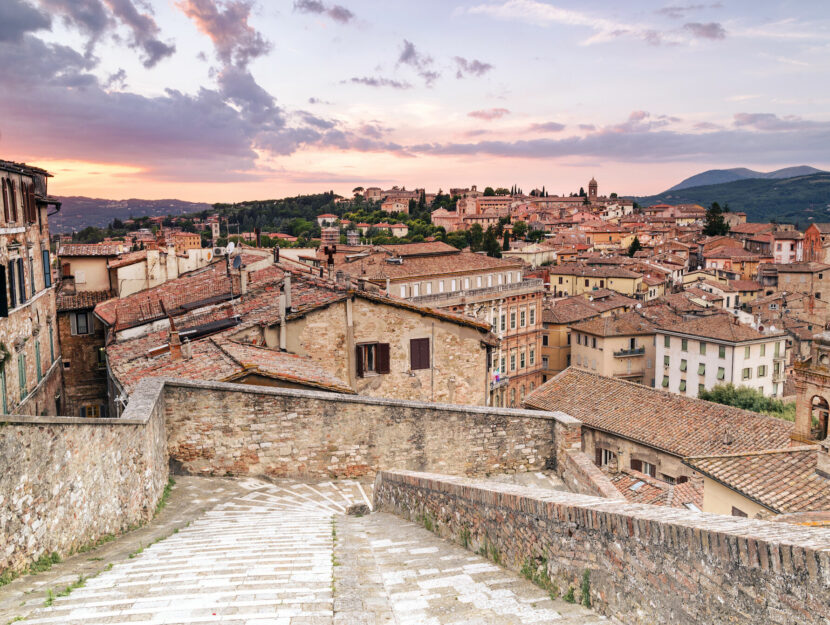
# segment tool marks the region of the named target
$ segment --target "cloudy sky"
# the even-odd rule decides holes
[[[717,2],[558,0],[384,0],[0,0],[0,158],[29,161],[54,171],[51,192],[117,198],[137,197],[224,201],[265,198],[332,189],[345,194],[358,185],[449,187],[475,184],[545,186],[549,192],[571,192],[596,175],[602,192],[655,193],[702,169],[747,166],[766,170],[802,163],[830,169],[830,3],[825,0],[724,0]]]

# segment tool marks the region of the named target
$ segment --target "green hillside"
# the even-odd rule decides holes
[[[716,201],[722,205],[727,203],[733,212],[746,212],[748,222],[764,222],[772,220],[800,224],[803,230],[811,221],[830,222],[830,172],[810,175],[780,180],[758,179],[748,179],[725,183],[687,188],[679,190],[670,190],[654,196],[634,198],[641,206],[649,206],[663,203],[670,204],[692,203],[707,206]]]

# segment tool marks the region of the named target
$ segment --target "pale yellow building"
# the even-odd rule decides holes
[[[551,267],[549,271],[550,281],[550,290],[559,297],[578,295],[597,289],[610,289],[624,295],[634,296],[640,292],[643,276],[639,273],[617,266],[587,266],[573,263]]]

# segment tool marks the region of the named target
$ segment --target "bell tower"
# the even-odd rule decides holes
[[[814,336],[810,362],[794,362],[792,375],[796,392],[796,407],[795,428],[793,438],[800,443],[814,443],[818,441],[826,441],[828,437],[828,422],[830,418],[830,332],[824,332]]]
[[[596,201],[598,194],[598,184],[595,178],[592,177],[589,183],[588,188],[588,199],[592,202]]]

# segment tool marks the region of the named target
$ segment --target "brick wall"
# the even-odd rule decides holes
[[[150,519],[167,479],[167,458],[163,419],[159,394],[162,385],[149,383],[132,400],[123,418],[116,420],[63,417],[40,417],[6,416],[0,427],[0,454],[3,464],[0,474],[0,525],[4,539],[0,546],[0,571],[24,569],[32,561],[44,554],[55,552],[64,555],[106,534],[118,532],[134,524]]]
[[[590,598],[595,609],[631,625],[732,625],[774,623],[793,625],[823,625],[830,621],[830,534],[827,530],[633,504],[555,491],[542,497],[525,488],[431,474],[379,472],[375,485],[375,508],[430,525],[437,534],[464,543],[472,550],[484,548],[510,569],[543,570],[562,594],[572,585],[579,601],[583,573],[590,570]]]
[[[541,469],[554,463],[554,442],[557,430],[580,423],[565,415],[532,411],[460,406],[362,397],[287,389],[267,389],[220,383],[184,383],[170,380],[165,388],[165,407],[170,456],[183,470],[197,474],[246,474],[288,477],[325,477],[371,475],[380,469],[397,468],[438,471],[449,474],[480,475]]]

